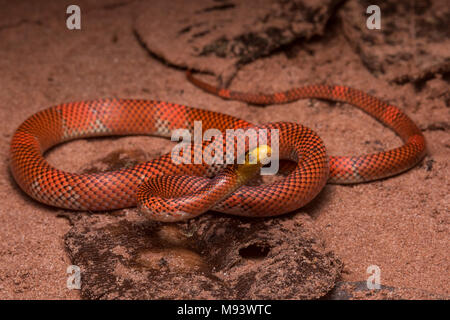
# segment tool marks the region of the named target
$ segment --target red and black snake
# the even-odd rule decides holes
[[[219,89],[195,78],[188,72],[188,79],[197,86],[220,97],[255,104],[275,104],[289,102],[304,98],[318,98],[349,103],[363,110],[397,133],[404,142],[401,147],[378,153],[352,157],[328,156],[322,141],[312,130],[297,124],[286,122],[272,123],[258,128],[279,130],[279,157],[297,162],[297,166],[288,176],[271,184],[256,186],[243,185],[247,179],[245,169],[234,165],[225,166],[217,175],[217,169],[207,164],[174,164],[170,154],[129,168],[109,172],[81,174],[62,171],[50,166],[42,154],[51,147],[62,142],[85,137],[139,134],[170,137],[173,130],[181,128],[192,130],[194,121],[202,121],[203,130],[214,128],[224,132],[228,129],[248,128],[253,126],[249,122],[224,114],[166,102],[145,100],[107,99],[61,104],[36,113],[19,126],[12,139],[10,150],[10,167],[15,180],[26,193],[40,202],[61,208],[97,211],[137,206],[152,219],[163,221],[176,221],[194,217],[208,210],[245,216],[272,216],[292,211],[306,204],[318,194],[327,181],[333,183],[358,183],[388,177],[411,168],[423,158],[426,152],[426,142],[420,130],[410,118],[398,108],[358,90],[343,86],[312,85],[272,94],[251,94]],[[193,152],[202,152],[205,146]]]

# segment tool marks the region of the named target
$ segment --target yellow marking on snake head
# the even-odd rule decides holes
[[[271,147],[267,145],[262,145],[260,146],[255,148],[250,151],[246,154],[245,164],[261,164],[263,165],[267,163],[272,152]]]
[[[270,158],[269,158],[271,154],[271,150],[270,146],[266,145],[262,145],[255,148],[248,152],[246,155],[244,164],[238,166],[237,172],[240,179],[247,180],[256,174],[260,168],[268,162]]]

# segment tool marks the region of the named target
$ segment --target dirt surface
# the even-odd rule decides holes
[[[76,1],[82,12],[82,30],[66,29],[66,9],[70,2],[0,1],[0,118],[2,122],[0,141],[0,194],[3,199],[0,209],[0,299],[46,299],[187,297],[182,289],[193,277],[198,281],[189,294],[204,298],[233,297],[336,298],[336,290],[347,290],[342,298],[377,299],[449,298],[450,292],[447,282],[450,273],[449,236],[449,188],[450,118],[448,6],[446,1],[382,2],[382,30],[365,30],[365,1],[293,1],[295,7],[288,7],[285,1],[272,1],[280,29],[296,25],[288,35],[289,41],[272,38],[256,48],[244,40],[238,43],[253,54],[243,60],[228,62],[201,56],[179,45],[190,41],[191,32],[178,39],[162,22],[170,17],[181,30],[196,22],[190,11],[222,6],[220,15],[226,17],[228,9],[238,13],[243,7],[239,1],[201,1],[185,11],[155,1],[152,20],[150,4],[139,1]],[[297,121],[315,130],[325,142],[330,155],[353,155],[380,151],[401,145],[395,134],[352,106],[315,100],[305,100],[262,108],[220,99],[202,92],[185,80],[185,66],[209,72],[199,77],[214,83],[230,82],[230,88],[242,91],[272,92],[313,83],[341,84],[358,88],[399,106],[419,125],[428,141],[428,154],[420,165],[398,176],[379,181],[351,186],[329,185],[310,204],[285,217],[253,222],[211,213],[187,223],[167,226],[146,222],[132,209],[97,214],[72,212],[42,205],[29,198],[15,183],[8,169],[10,139],[18,125],[33,113],[58,103],[110,97],[155,99],[223,112],[256,123],[276,121]],[[112,169],[159,156],[171,150],[172,144],[161,138],[131,137],[77,140],[53,149],[46,155],[50,163],[61,169],[76,172]],[[259,13],[269,9],[263,5],[252,16],[254,29],[243,28],[241,18],[195,37],[196,44],[204,46],[229,34],[227,45],[249,30],[263,38],[274,16],[258,24]],[[145,286],[153,270],[166,270],[160,282],[176,279],[180,292],[163,286],[158,297]],[[67,266],[79,264],[86,277],[81,291],[67,289]],[[360,287],[368,278],[367,268],[373,265],[380,267],[382,291],[368,292]],[[198,19],[210,26],[218,26],[213,10],[199,15]],[[263,282],[264,268],[278,268],[279,275]],[[239,278],[253,272],[255,278],[239,288]],[[152,241],[162,232],[165,245],[157,246]],[[246,227],[250,230],[240,237],[231,231]],[[206,242],[209,233],[219,237],[220,242]],[[216,250],[221,248],[226,259],[220,262]],[[218,231],[220,226],[229,231],[229,239]],[[176,60],[166,53],[177,48]],[[310,13],[306,15],[288,14],[293,10]],[[156,50],[151,39],[156,39],[160,47]],[[234,72],[223,73],[229,65]],[[257,233],[262,229],[271,231],[266,234]],[[111,261],[115,268],[104,268]],[[303,289],[293,290],[300,282]],[[289,256],[296,251],[300,253],[298,257]],[[249,247],[261,252],[245,251]],[[272,282],[281,284],[273,289]]]

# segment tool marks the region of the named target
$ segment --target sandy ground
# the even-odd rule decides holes
[[[33,113],[60,102],[85,100],[103,97],[120,97],[164,100],[227,113],[257,123],[273,121],[298,121],[316,131],[324,140],[331,155],[348,155],[368,153],[398,146],[401,142],[393,133],[351,106],[311,100],[260,108],[237,102],[227,102],[203,92],[187,82],[183,71],[165,64],[149,55],[136,38],[132,27],[139,9],[137,1],[126,3],[80,1],[83,12],[82,31],[69,31],[65,26],[65,2],[49,2],[45,9],[30,10],[28,1],[9,8],[10,1],[4,1],[0,6],[0,118],[2,122],[0,141],[0,195],[3,200],[0,206],[0,299],[80,299],[79,291],[66,289],[67,269],[71,262],[64,246],[64,237],[71,227],[61,210],[39,204],[23,193],[15,183],[8,169],[10,139],[18,125]],[[365,281],[369,275],[366,271],[369,266],[376,265],[381,269],[381,284],[398,288],[412,288],[448,297],[450,293],[448,284],[450,261],[449,250],[449,166],[450,144],[449,126],[448,73],[425,80],[419,88],[412,83],[394,84],[370,72],[341,33],[333,31],[333,25],[323,37],[299,43],[243,66],[231,83],[231,88],[247,91],[276,91],[311,83],[328,83],[343,84],[361,89],[399,106],[420,126],[428,142],[428,154],[421,164],[405,173],[390,179],[352,186],[328,185],[314,201],[297,212],[309,214],[321,232],[321,238],[345,265],[341,277],[343,281]],[[81,140],[68,143],[49,152],[47,158],[53,165],[65,170],[78,171],[115,150],[141,148],[154,158],[170,150],[170,145],[160,138],[126,137],[118,139]],[[210,81],[215,81],[214,77],[202,76]]]

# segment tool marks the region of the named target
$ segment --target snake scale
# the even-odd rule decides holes
[[[423,158],[426,152],[426,143],[422,132],[408,116],[398,108],[358,90],[343,86],[312,85],[272,94],[258,94],[242,93],[214,87],[194,77],[188,72],[187,77],[195,85],[222,98],[263,105],[284,103],[306,98],[316,98],[349,103],[361,109],[394,131],[404,141],[403,145],[391,150],[360,156],[328,156],[321,138],[307,127],[288,122],[271,123],[257,128],[279,130],[279,158],[297,162],[295,169],[282,179],[269,184],[250,186],[244,184],[261,165],[251,166],[227,165],[219,170],[206,163],[194,164],[175,164],[170,153],[127,169],[96,173],[69,173],[53,167],[43,157],[44,152],[57,144],[75,139],[98,136],[128,135],[153,135],[169,137],[175,129],[185,128],[193,131],[194,121],[202,121],[203,130],[214,128],[224,132],[228,129],[256,127],[249,122],[224,114],[161,101],[121,99],[105,99],[61,104],[41,111],[33,115],[20,125],[13,136],[10,148],[10,168],[17,183],[26,193],[36,200],[49,205],[68,209],[98,211],[138,206],[149,218],[162,221],[176,221],[192,218],[208,210],[244,216],[272,216],[289,212],[301,207],[313,199],[321,190],[327,182],[340,184],[364,182],[391,176],[411,168]],[[203,152],[206,144],[192,152]]]

